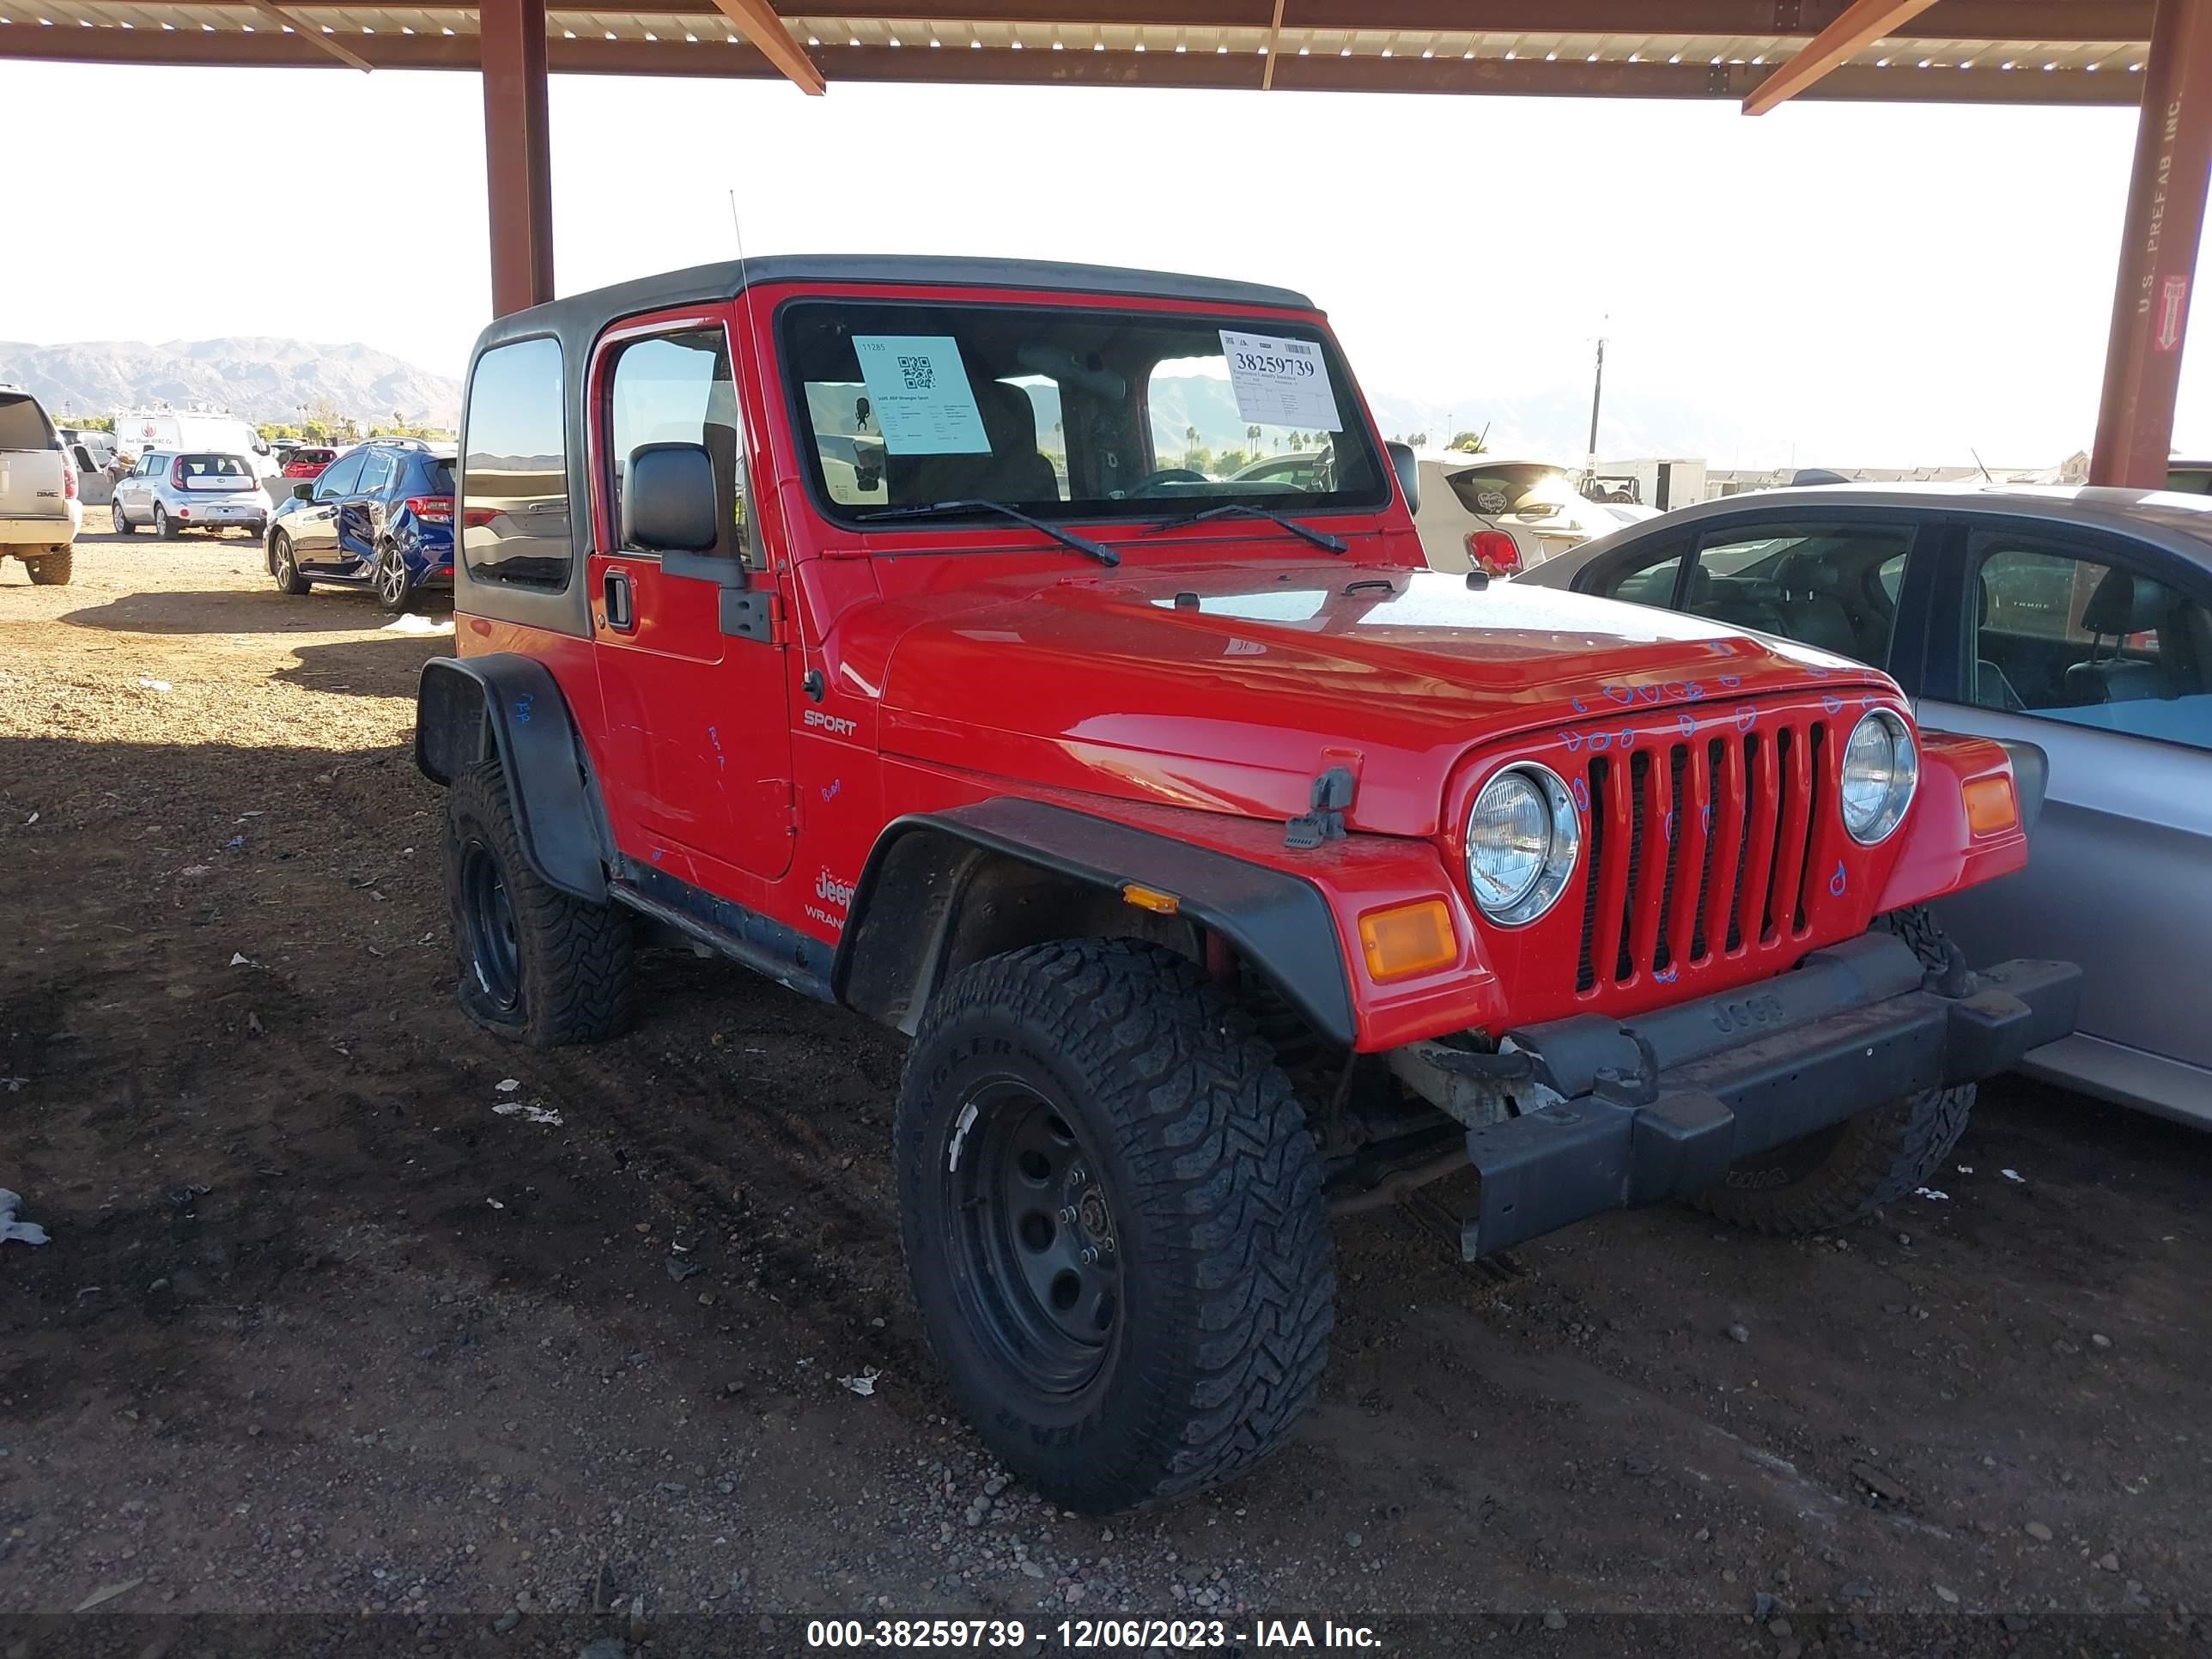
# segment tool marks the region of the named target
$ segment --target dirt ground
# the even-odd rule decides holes
[[[381,1651],[799,1653],[811,1620],[1018,1619],[1061,1647],[1060,1622],[1122,1612],[1219,1621],[1224,1651],[1261,1650],[1264,1618],[1388,1626],[1386,1650],[1808,1654],[2205,1651],[2212,1601],[2205,1204],[2212,1139],[2017,1082],[1991,1087],[1940,1187],[1844,1237],[1777,1245],[1672,1209],[1613,1217],[1536,1243],[1479,1273],[1403,1210],[1340,1226],[1341,1316],[1322,1402],[1287,1453],[1231,1490],[1169,1510],[1105,1522],[1056,1513],[1001,1477],[951,1410],[906,1300],[885,1153],[898,1041],[740,973],[669,952],[650,960],[635,1033],[605,1048],[539,1056],[499,1046],[458,1012],[438,874],[441,799],[409,757],[415,672],[450,639],[393,632],[365,594],[278,595],[249,543],[86,537],[66,589],[0,570],[0,1178],[53,1242],[0,1244],[0,1654]]]

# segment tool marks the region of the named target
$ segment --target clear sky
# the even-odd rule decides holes
[[[1383,423],[1492,425],[1493,444],[1578,460],[1595,337],[1607,335],[1606,453],[1703,454],[1716,465],[1958,464],[2050,465],[2090,441],[2135,117],[2131,111],[1796,104],[1754,121],[1729,105],[1337,94],[834,85],[818,100],[780,83],[562,76],[552,82],[557,278],[562,292],[732,253],[729,191],[735,190],[749,255],[800,250],[963,252],[1142,264],[1270,281],[1304,289],[1329,311]],[[59,143],[46,181],[81,208],[59,258],[0,257],[0,339],[173,338],[254,333],[365,342],[456,377],[488,307],[481,103],[474,75],[327,70],[204,71],[0,63],[0,145],[18,157],[30,132],[113,146],[107,185]],[[2197,349],[2185,374],[2179,444],[2212,449],[2212,355]],[[185,234],[156,236],[174,210]],[[179,166],[172,187],[149,161]]]

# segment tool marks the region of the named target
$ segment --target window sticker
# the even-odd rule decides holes
[[[1343,428],[1320,347],[1313,342],[1221,330],[1220,336],[1240,418],[1250,423],[1341,432]]]
[[[869,412],[889,453],[905,455],[981,454],[992,448],[955,339],[949,336],[854,336],[854,343],[871,406]]]

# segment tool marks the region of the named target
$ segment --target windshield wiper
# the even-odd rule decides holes
[[[1121,555],[1107,546],[1023,512],[1003,502],[984,499],[973,499],[890,507],[867,512],[864,521],[939,516],[976,511],[992,512],[1037,531],[1064,546],[1110,567],[1121,564]]]
[[[1269,520],[1311,544],[1334,554],[1345,553],[1348,545],[1343,539],[1328,532],[1318,531],[1283,514],[1244,503],[1231,501],[1155,525],[1147,535],[1231,516],[1253,517]]]

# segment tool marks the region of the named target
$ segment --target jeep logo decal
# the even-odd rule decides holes
[[[848,908],[854,891],[854,885],[838,880],[824,867],[819,873],[815,889],[816,895],[826,902],[841,908]]]
[[[844,737],[854,735],[858,725],[854,720],[838,717],[811,708],[805,711],[803,723],[807,727],[823,730],[832,735]]]

